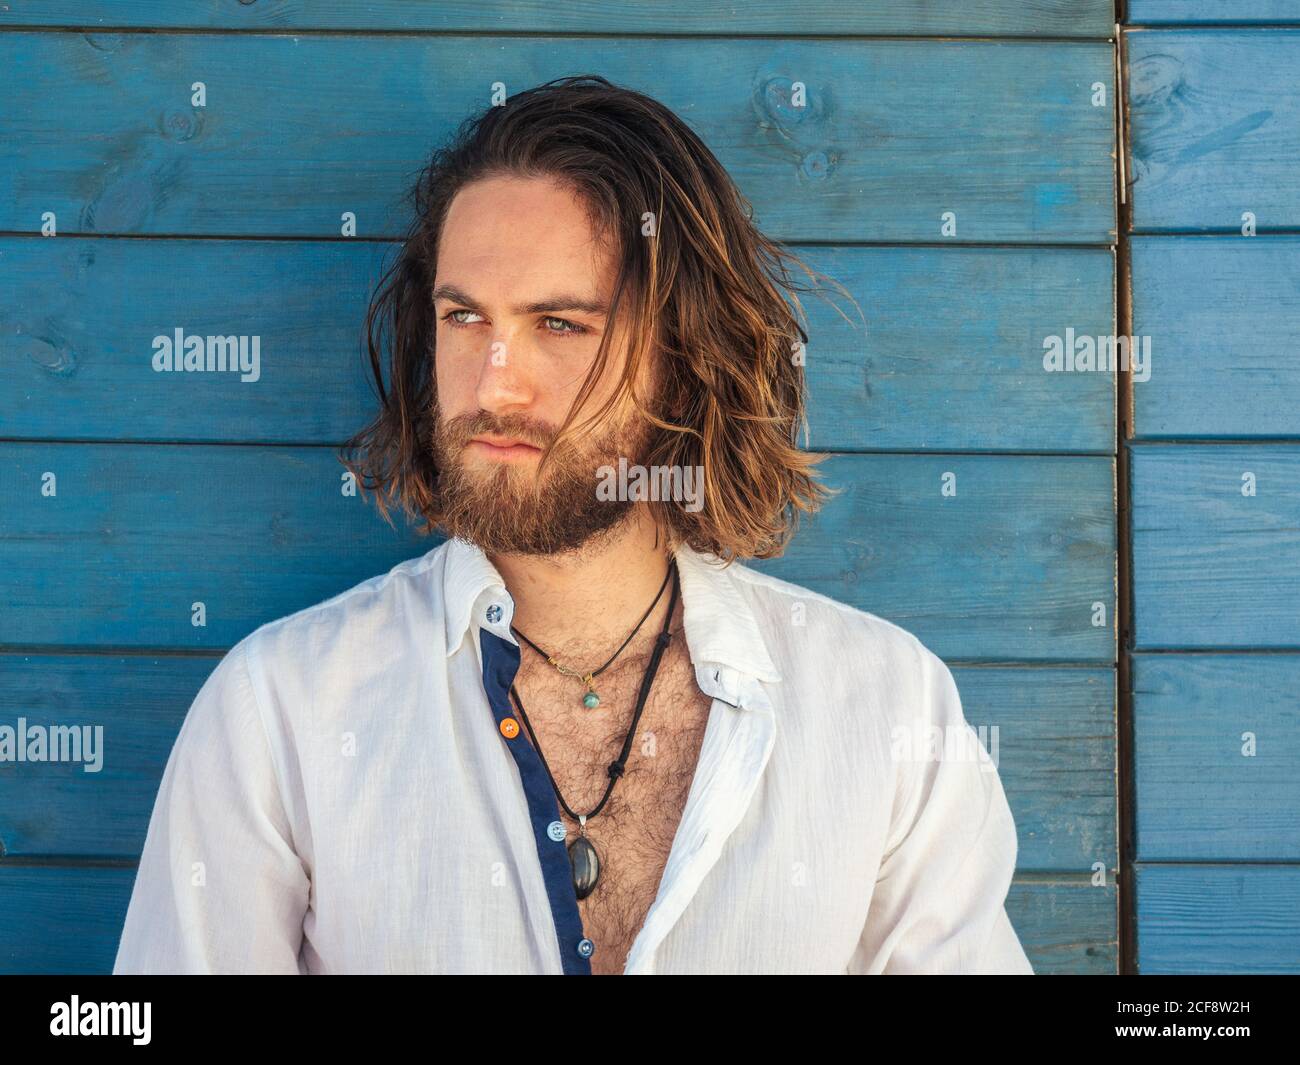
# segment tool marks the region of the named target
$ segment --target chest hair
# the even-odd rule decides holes
[[[594,973],[618,973],[656,895],[696,768],[712,699],[699,690],[679,622],[658,670],[621,777],[598,815],[590,816],[609,784],[608,767],[619,755],[635,712],[636,701],[651,654],[649,645],[637,655],[630,646],[594,683],[602,703],[592,710],[582,706],[583,682],[560,674],[525,645],[515,684],[543,755],[562,797],[575,813],[588,815],[587,835],[601,856],[601,874],[595,890],[578,904],[586,934],[598,947],[591,960]],[[571,843],[577,837],[580,825],[559,807]],[[578,647],[573,660],[581,664],[602,659],[585,657]]]

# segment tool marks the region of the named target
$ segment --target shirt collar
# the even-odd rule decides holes
[[[701,690],[734,705],[770,709],[770,702],[755,681],[780,682],[781,675],[774,665],[753,612],[734,572],[737,562],[726,568],[714,555],[698,552],[683,544],[676,551],[683,604],[685,637]],[[514,605],[499,572],[479,546],[452,537],[440,548],[444,553],[443,585],[446,626],[446,653],[448,657],[460,647],[468,630],[486,627],[514,643],[509,627]],[[502,608],[495,624],[488,624],[488,611],[494,603]]]

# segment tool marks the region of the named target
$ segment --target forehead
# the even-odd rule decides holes
[[[513,301],[535,290],[554,289],[560,281],[566,290],[579,290],[596,297],[612,287],[614,270],[613,249],[593,230],[583,203],[572,190],[552,179],[493,176],[469,184],[452,199],[440,236],[436,268],[437,282],[461,286],[479,299],[497,298],[508,292]]]

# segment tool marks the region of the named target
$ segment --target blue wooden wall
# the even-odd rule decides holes
[[[1300,4],[1275,0],[1130,0],[1125,43],[1129,109],[1131,331],[1153,338],[1151,379],[1131,386],[1126,419],[1132,573],[1131,664],[1136,964],[1141,973],[1300,972],[1300,350]]]
[[[360,500],[342,495],[334,446],[365,420],[371,395],[360,374],[359,337],[365,302],[405,220],[401,197],[429,150],[500,81],[514,91],[562,74],[599,73],[663,99],[702,133],[754,203],[761,226],[847,285],[866,315],[865,330],[814,302],[809,357],[813,448],[834,455],[822,469],[843,493],[803,530],[787,557],[758,566],[889,618],[915,632],[953,666],[971,724],[999,729],[1000,768],[1019,831],[1020,857],[1008,907],[1037,972],[1115,973],[1120,966],[1118,893],[1116,379],[1107,373],[1044,373],[1045,337],[1115,333],[1117,220],[1114,13],[1109,0],[750,3],[740,8],[680,1],[615,5],[196,0],[9,0],[0,11],[0,271],[8,298],[0,310],[0,722],[103,723],[106,769],[0,764],[0,970],[104,972],[110,968],[155,790],[181,718],[220,654],[258,624],[310,604],[433,545],[384,526]],[[1215,637],[1216,613],[1241,598],[1272,602],[1270,632],[1284,635],[1285,566],[1271,563],[1269,528],[1284,537],[1287,489],[1273,480],[1235,544],[1256,565],[1247,596],[1226,571],[1189,616],[1160,606],[1169,596],[1153,566],[1138,611],[1140,637],[1181,647]],[[151,337],[179,326],[196,333],[261,335],[262,375],[256,383],[151,372]],[[1180,472],[1159,459],[1171,453],[1198,471],[1202,450],[1142,448],[1134,465],[1141,498],[1163,499]],[[1170,803],[1155,797],[1144,841],[1158,859],[1184,839]],[[1139,422],[1180,436],[1187,401],[1150,389]],[[1217,396],[1216,411],[1245,413],[1256,387],[1244,381]],[[1141,201],[1157,229],[1188,208],[1179,197]],[[1224,502],[1182,500],[1191,520],[1230,522]],[[1175,690],[1192,683],[1163,655],[1145,676]],[[1184,721],[1182,767],[1204,760],[1206,736]],[[1286,448],[1252,445],[1260,474],[1286,468]],[[1204,542],[1173,537],[1180,564],[1203,560]],[[1187,310],[1166,300],[1143,311],[1185,323]],[[1205,701],[1234,681],[1196,673]],[[1154,908],[1164,922],[1184,914],[1176,892]],[[1295,882],[1258,881],[1262,907]],[[809,107],[789,106],[793,81],[808,85]],[[357,237],[340,236],[342,213],[356,213]],[[190,106],[193,82],[206,83],[206,107]],[[1163,754],[1150,783],[1177,776]],[[1277,777],[1259,797],[1278,801],[1287,785]],[[1180,254],[1175,237],[1143,254]],[[192,625],[192,603],[206,604],[206,625]],[[1285,721],[1281,700],[1259,726]],[[39,235],[50,213],[58,236]]]

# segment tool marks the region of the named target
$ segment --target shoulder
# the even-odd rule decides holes
[[[406,560],[329,598],[256,627],[233,647],[220,666],[245,671],[252,690],[262,706],[316,703],[318,695],[345,690],[356,683],[359,676],[402,653],[405,636],[440,631],[442,608],[442,565],[446,542],[421,556]]]
[[[367,579],[327,599],[261,625],[240,642],[250,650],[264,656],[287,646],[299,650],[315,641],[331,638],[345,629],[358,639],[378,638],[383,634],[367,627],[400,622],[405,615],[418,606],[426,608],[441,603],[441,562],[447,546],[444,542],[423,555],[399,563],[386,572]]]
[[[823,655],[846,657],[849,664],[886,665],[905,674],[918,675],[942,666],[942,661],[912,632],[878,615],[802,586],[759,571],[736,562],[731,568],[765,635],[779,638],[793,634],[803,652],[821,650]]]
[[[836,706],[850,712],[869,712],[883,722],[918,724],[961,714],[954,680],[946,663],[913,632],[874,613],[738,563],[733,563],[734,581],[749,606],[772,658],[780,671],[788,694],[792,691],[819,691]]]

